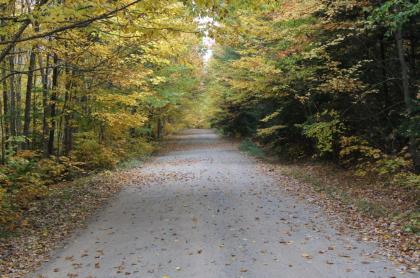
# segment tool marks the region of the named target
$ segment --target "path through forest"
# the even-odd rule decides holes
[[[268,277],[412,277],[408,274],[401,275],[392,263],[374,253],[376,248],[374,244],[357,241],[355,237],[338,233],[319,207],[298,200],[291,196],[272,178],[259,171],[256,162],[239,152],[235,144],[222,140],[211,130],[189,130],[171,139],[176,142],[169,151],[157,157],[142,168],[144,181],[126,187],[122,192],[94,217],[86,230],[81,231],[62,248],[33,277],[111,277],[197,277],[201,278]]]

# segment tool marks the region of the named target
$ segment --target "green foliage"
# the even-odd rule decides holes
[[[63,156],[58,158],[50,157],[52,158],[43,158],[38,161],[35,170],[34,170],[47,185],[66,180],[70,180],[79,176],[85,173],[84,163]]]
[[[265,152],[259,146],[254,143],[251,139],[247,138],[248,139],[243,140],[240,145],[240,150],[241,150],[251,155],[252,156],[259,158],[261,158],[265,156]]]
[[[130,139],[125,151],[128,158],[140,159],[143,158],[150,156],[155,150],[155,148],[152,143],[148,142],[143,138],[134,138]]]
[[[383,217],[386,215],[386,211],[383,207],[378,204],[373,203],[369,201],[363,199],[359,199],[358,201],[357,199],[355,205],[357,206],[358,210],[365,214],[379,218],[379,217]]]
[[[77,146],[72,153],[76,160],[84,163],[89,170],[102,169],[113,169],[118,162],[118,158],[116,154],[108,147],[107,147],[93,139],[84,138]]]
[[[348,137],[343,136],[341,139],[341,146],[340,157],[345,164],[352,165],[356,165],[356,174],[361,176],[374,175],[391,183],[404,187],[415,188],[416,186],[416,180],[420,176],[409,172],[412,167],[412,162],[404,149],[400,154],[394,155],[387,155],[379,149],[371,147],[366,140],[362,140],[354,136]]]
[[[214,110],[212,124],[226,134],[252,138],[256,142],[289,159],[299,159],[309,156],[332,160],[344,167],[355,170],[356,175],[375,176],[384,184],[390,184],[413,189],[418,181],[420,142],[418,138],[420,133],[418,104],[420,83],[418,54],[420,50],[419,45],[415,43],[420,37],[418,17],[420,13],[419,1],[354,1],[292,0],[280,1],[269,9],[244,6],[238,6],[220,26],[219,44],[215,48],[215,57],[210,65],[206,89],[213,99]],[[404,99],[402,84],[401,60],[397,55],[396,39],[392,35],[397,27],[401,27],[404,52],[409,69],[411,100]]]
[[[374,10],[369,18],[371,22],[384,25],[389,28],[393,31],[398,27],[402,26],[409,21],[414,17],[420,15],[420,2],[416,1],[404,0],[388,0],[381,6],[375,9]]]
[[[353,168],[361,175],[376,175],[402,187],[417,187],[419,163],[416,158],[419,152],[419,80],[419,25],[420,3],[414,0],[362,1],[291,0],[287,1],[250,0],[208,1],[141,1],[124,9],[128,1],[76,1],[55,1],[39,7],[40,1],[34,1],[32,9],[22,9],[17,1],[12,1],[0,11],[5,19],[0,32],[2,39],[0,52],[7,55],[0,61],[5,79],[0,84],[4,96],[1,105],[0,137],[3,164],[0,173],[0,224],[10,223],[15,227],[22,212],[30,208],[31,202],[48,194],[48,186],[93,171],[113,168],[122,161],[146,156],[153,152],[155,143],[165,135],[184,127],[215,127],[232,136],[250,138],[241,144],[241,148],[257,156],[263,156],[260,145],[293,160],[311,156],[332,159],[344,166]],[[396,42],[391,35],[400,26],[402,31],[403,48],[409,69],[409,89],[412,96],[407,107],[401,88],[401,65],[396,58]],[[209,34],[215,38],[214,59],[205,66],[201,55],[206,47],[202,42],[202,34]],[[31,73],[29,61],[33,52],[36,57],[33,71],[36,78],[27,84],[33,85],[31,103],[24,103],[25,84]],[[207,15],[218,21],[201,28],[195,18]],[[16,41],[15,52],[7,49],[15,35],[24,41]],[[27,19],[38,24],[28,24],[20,35],[16,33]],[[15,86],[20,88],[20,103],[16,97]],[[3,63],[10,58],[11,63]]]
[[[405,172],[401,172],[397,174],[396,174],[393,179],[393,183],[401,187],[406,188],[413,188],[419,190],[420,188],[420,175],[417,175],[413,173]]]
[[[1,58],[3,78],[0,87],[2,93],[0,117],[1,162],[0,175],[0,229],[16,230],[33,201],[44,198],[53,184],[105,169],[111,169],[124,161],[144,158],[154,151],[156,142],[164,136],[188,125],[205,122],[205,113],[197,117],[203,94],[200,90],[203,61],[200,55],[202,40],[196,17],[215,4],[208,1],[109,1],[105,0],[91,1],[76,0],[72,1],[32,1],[29,8],[22,8],[20,1],[8,1],[6,5],[1,5],[1,17],[14,19],[2,21],[0,51],[7,55]],[[11,49],[9,41],[18,39]],[[22,34],[16,33],[24,26]],[[26,19],[30,19],[30,24],[26,25]]]
[[[405,232],[409,232],[414,233],[418,235],[420,234],[420,211],[416,211],[418,212],[412,212],[414,213],[410,214],[409,224],[405,225],[404,229],[403,229]]]
[[[303,130],[303,134],[308,137],[316,140],[316,147],[318,151],[321,156],[328,154],[334,153],[334,144],[340,136],[344,131],[344,126],[337,112],[335,111],[326,111],[321,114],[315,115],[315,122],[307,122],[301,126]]]

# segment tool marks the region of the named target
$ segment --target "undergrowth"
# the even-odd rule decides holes
[[[249,154],[255,157],[259,158],[263,158],[266,156],[265,151],[251,140],[252,139],[246,138],[248,139],[243,140],[240,145],[240,150]]]
[[[280,165],[282,172],[288,176],[312,186],[315,191],[325,194],[328,198],[336,200],[349,207],[353,208],[360,213],[369,217],[376,218],[387,218],[393,221],[400,223],[404,232],[420,234],[420,211],[418,208],[419,193],[416,187],[403,187],[398,184],[393,184],[389,181],[384,181],[372,175],[366,176],[357,175],[354,170],[341,168],[336,165],[319,160],[313,159],[305,163],[288,160],[282,160],[281,157],[268,155],[269,152],[258,145],[250,139],[246,139],[241,142],[239,147],[241,151],[258,158],[263,159],[268,162]]]

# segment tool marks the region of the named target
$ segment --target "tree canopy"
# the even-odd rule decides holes
[[[418,1],[330,1],[318,0],[304,1],[295,0],[291,1],[266,1],[266,5],[255,7],[244,5],[232,12],[227,20],[220,22],[220,39],[207,83],[214,97],[217,113],[213,119],[214,125],[233,135],[248,136],[290,158],[311,156],[334,161],[346,167],[357,166],[361,175],[371,171],[385,175],[420,170],[419,139],[420,132],[419,99],[419,18],[420,14]],[[408,175],[401,178],[412,184],[419,183],[418,176]]]
[[[74,178],[86,172],[112,168],[122,160],[149,155],[162,136],[184,127],[202,127],[210,125],[229,135],[248,137],[283,157],[294,159],[313,157],[331,161],[344,167],[353,168],[361,175],[373,173],[405,186],[418,188],[420,165],[419,139],[420,131],[420,72],[419,68],[420,4],[416,0],[365,1],[297,0],[280,1],[216,0],[161,0],[86,1],[76,0],[0,0],[0,26],[1,114],[0,225],[14,228],[32,202],[48,193],[48,185],[59,181]],[[211,49],[202,39],[215,39],[213,58],[207,61],[202,56]]]

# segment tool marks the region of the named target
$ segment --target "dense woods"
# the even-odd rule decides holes
[[[163,135],[187,126],[206,126],[206,120],[226,134],[249,138],[280,156],[297,160],[312,157],[330,161],[347,169],[354,169],[357,175],[373,175],[386,184],[410,189],[418,193],[420,165],[420,3],[415,0],[374,1],[370,0],[213,1],[137,0],[112,1],[2,0],[0,4],[0,63],[1,77],[0,141],[0,223],[2,232],[13,230],[20,226],[32,203],[48,195],[49,185],[94,171],[113,168],[121,161],[145,156],[153,152],[156,143]],[[209,45],[202,42],[215,38],[214,57],[206,62]]]
[[[72,222],[80,222],[131,179],[117,171],[109,172],[125,162],[143,159],[159,149],[161,140],[167,135],[189,127],[213,127],[225,135],[240,138],[263,157],[267,149],[277,164],[263,165],[261,174],[277,175],[278,165],[296,165],[302,173],[314,165],[331,166],[317,182],[316,194],[351,216],[349,226],[359,228],[373,227],[372,234],[390,250],[398,249],[394,256],[399,262],[414,265],[419,261],[420,212],[419,207],[420,177],[420,2],[415,0],[63,0],[0,0],[0,272],[8,269],[28,272],[58,242],[67,237],[77,226]],[[36,258],[25,265],[22,253]],[[138,171],[133,176],[142,181],[142,173]],[[90,183],[81,178],[91,177]],[[63,231],[53,232],[59,226]],[[313,163],[310,167],[301,162]]]
[[[207,83],[217,106],[213,124],[229,134],[250,137],[283,157],[294,159],[305,159],[311,156],[336,163],[347,168],[356,168],[357,175],[372,175],[385,182],[404,187],[419,188],[420,155],[419,151],[420,119],[419,93],[420,89],[420,45],[420,3],[415,0],[369,1],[333,1],[321,0],[268,2],[264,5],[243,5],[233,12],[234,16],[219,26],[223,42],[218,46]]]
[[[188,4],[174,1],[79,1],[17,0],[0,2],[0,15],[1,113],[0,224],[1,228],[14,228],[21,222],[23,213],[30,208],[32,202],[48,194],[48,185],[62,180],[71,179],[89,171],[113,168],[117,163],[126,159],[142,157],[153,151],[155,141],[160,139],[164,132],[170,132],[185,123],[184,116],[194,109],[200,98],[198,91],[201,63],[200,28],[193,10]]]

